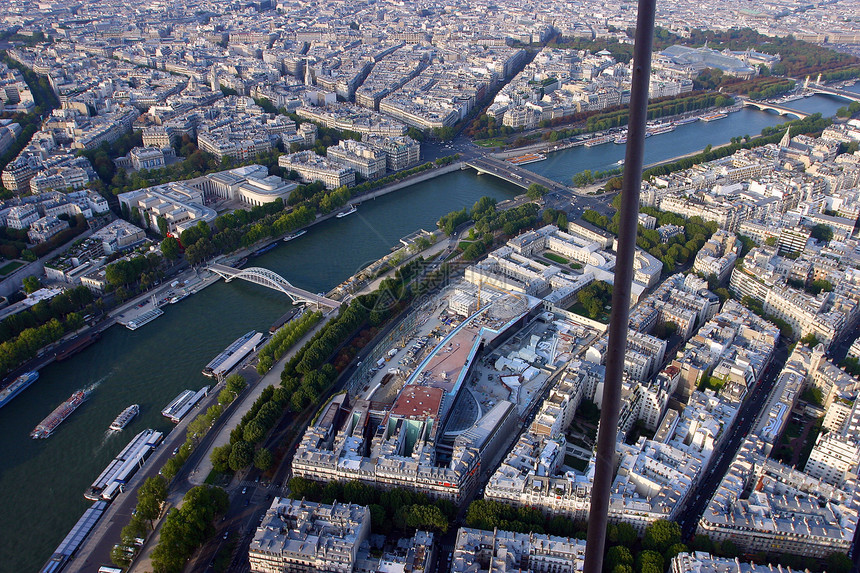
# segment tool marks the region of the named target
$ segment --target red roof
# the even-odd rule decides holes
[[[402,418],[411,418],[424,419],[428,417],[437,418],[444,395],[444,390],[440,388],[429,387],[414,385],[409,385],[403,389],[391,409],[390,415]]]

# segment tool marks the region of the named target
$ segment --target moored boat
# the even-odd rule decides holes
[[[10,384],[0,392],[0,407],[4,406],[25,389],[39,378],[39,374],[36,370],[35,371],[27,372],[18,377]]]
[[[303,229],[302,230],[286,235],[283,239],[284,242],[287,242],[306,234],[307,230]]]
[[[60,361],[64,360],[79,352],[99,339],[101,333],[96,332],[88,334],[79,337],[63,350],[59,352],[55,355],[55,360]]]
[[[699,121],[699,117],[697,116],[693,116],[687,118],[679,119],[672,122],[677,126],[678,125],[683,125],[693,123]]]
[[[356,206],[355,205],[351,205],[349,209],[341,212],[336,215],[336,218],[341,218],[349,215],[356,212],[357,210]]]
[[[714,121],[726,118],[727,114],[723,112],[716,112],[711,114],[707,114],[700,117],[701,120],[707,122]]]

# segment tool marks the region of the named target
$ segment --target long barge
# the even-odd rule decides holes
[[[707,114],[700,117],[700,120],[707,122],[719,120],[724,119],[728,116],[727,113],[721,112],[717,112],[715,113]]]
[[[277,247],[280,244],[276,241],[255,251],[249,256],[256,257],[261,255]]]
[[[205,386],[196,392],[192,390],[185,390],[165,407],[162,411],[163,415],[175,423],[179,423],[184,416],[207,394],[210,388],[209,386]]]
[[[38,371],[30,371],[32,372],[27,372],[18,377],[10,384],[0,392],[0,407],[4,406],[25,389],[38,379],[39,375]]]
[[[528,153],[523,155],[518,156],[507,159],[506,161],[514,165],[523,165],[532,163],[542,161],[547,159],[546,155],[538,153]]]
[[[35,439],[48,438],[59,425],[66,419],[88,398],[88,394],[82,390],[74,392],[66,401],[61,404],[36,426],[29,436]]]
[[[91,507],[87,509],[60,544],[56,548],[51,556],[38,572],[42,573],[57,573],[62,570],[82,544],[101,518],[108,505],[106,501],[96,501]]]
[[[62,361],[81,351],[98,340],[100,337],[100,333],[96,332],[79,337],[63,350],[55,354],[55,361]]]
[[[600,136],[589,139],[583,143],[587,147],[592,147],[610,142],[614,139],[608,136]]]
[[[88,499],[95,500],[101,499],[112,500],[121,491],[123,487],[160,443],[163,437],[163,433],[152,429],[146,429],[135,436],[98,476],[83,496]]]
[[[202,372],[205,376],[216,377],[216,371],[220,370],[223,364],[227,361],[249,341],[257,335],[257,331],[252,330],[237,339],[205,366]]]
[[[300,308],[294,307],[282,316],[270,326],[269,331],[270,334],[274,334],[276,331],[296,317],[302,309]]]

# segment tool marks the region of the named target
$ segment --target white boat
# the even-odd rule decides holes
[[[155,308],[138,315],[136,318],[120,323],[130,330],[135,330],[163,315],[165,313],[161,309]]]
[[[300,230],[300,231],[286,235],[283,239],[284,242],[290,241],[303,235],[307,232],[305,229]]]
[[[110,425],[110,430],[121,431],[139,412],[139,404],[133,404],[122,411]]]
[[[342,218],[356,212],[357,210],[356,206],[351,204],[350,209],[349,209],[345,211],[341,212],[336,215],[336,218]]]

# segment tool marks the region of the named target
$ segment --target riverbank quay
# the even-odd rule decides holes
[[[566,150],[584,144],[584,141],[574,141],[572,137],[567,139],[554,141],[541,141],[527,146],[506,148],[493,152],[488,149],[488,154],[497,159],[506,159],[528,153],[552,153]],[[584,133],[580,136],[586,136],[598,133],[616,134],[626,130],[627,126],[625,125],[598,132]],[[719,110],[726,111],[737,111],[733,108],[711,108],[699,110],[693,115],[704,115],[710,112]],[[661,117],[660,120],[667,123],[687,117],[691,114],[689,112],[681,115]],[[567,127],[574,128],[572,125]]]
[[[204,399],[196,406],[172,429],[141,470],[130,479],[123,492],[107,508],[96,526],[80,547],[64,570],[73,573],[84,573],[94,571],[100,566],[110,564],[110,552],[114,545],[121,542],[120,535],[121,530],[130,520],[137,503],[137,491],[147,478],[156,476],[175,450],[185,442],[187,426],[200,414],[216,403],[218,394],[223,386],[222,382],[215,385]],[[165,514],[173,501],[172,497],[167,500]],[[182,478],[181,474],[175,478],[173,484],[179,483]],[[228,412],[235,406],[231,404],[224,412]],[[199,444],[192,456],[198,452]],[[213,431],[218,424],[217,420]]]
[[[279,387],[281,382],[280,376],[285,364],[321,329],[333,318],[337,316],[337,310],[329,312],[311,329],[264,375],[258,378],[256,372],[249,366],[254,362],[253,358],[247,360],[249,367],[241,372],[249,382],[249,386],[233,402],[230,409],[220,416],[218,427],[214,427],[208,432],[205,447],[202,443],[195,451],[195,460],[189,459],[183,468],[184,476],[178,476],[172,485],[168,498],[171,507],[180,507],[183,497],[192,487],[203,485],[213,469],[210,455],[215,448],[227,444],[230,438],[230,434],[266,388],[270,386]],[[137,558],[130,568],[128,573],[152,571],[151,553],[158,544],[160,527],[164,521],[163,516],[158,525],[142,548]],[[242,480],[238,471],[231,483],[226,489],[231,494]]]

